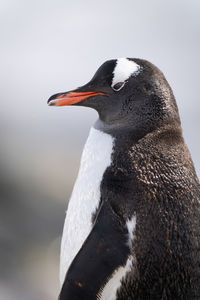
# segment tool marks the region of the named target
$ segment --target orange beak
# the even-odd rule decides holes
[[[100,92],[71,92],[67,93],[59,94],[60,95],[52,99],[49,99],[48,104],[50,106],[62,106],[71,105],[82,101],[93,96],[98,95],[104,95],[104,93]]]

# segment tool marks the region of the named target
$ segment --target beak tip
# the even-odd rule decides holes
[[[57,98],[64,93],[58,93],[53,95],[47,100],[48,107],[49,106],[56,106],[57,104]]]
[[[50,98],[47,102],[48,106],[56,106],[56,102],[58,101],[52,99],[51,101]]]

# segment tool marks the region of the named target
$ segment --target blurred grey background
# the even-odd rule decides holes
[[[0,285],[0,299],[9,300],[56,299],[59,291],[58,276],[60,237],[68,201],[78,169],[81,152],[90,127],[97,117],[96,112],[89,109],[77,107],[51,108],[46,103],[49,96],[55,93],[69,90],[88,82],[96,70],[105,60],[120,57],[138,57],[148,59],[159,67],[165,74],[174,91],[179,107],[185,138],[191,152],[198,174],[200,174],[199,157],[200,146],[199,133],[200,118],[199,113],[200,103],[199,99],[200,41],[200,0],[170,0],[166,1],[154,0],[95,1],[89,0],[82,1],[0,0],[0,37],[1,47],[0,64],[1,101],[0,110],[0,136],[1,140],[0,153]]]

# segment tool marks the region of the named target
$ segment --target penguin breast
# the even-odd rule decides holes
[[[114,138],[108,134],[93,128],[91,128],[88,138],[83,151],[78,176],[74,186],[73,191],[69,203],[65,220],[61,245],[60,275],[60,282],[62,286],[67,271],[74,258],[92,229],[92,217],[99,205],[101,196],[100,193],[100,187],[104,172],[111,163],[111,156],[113,148]]]

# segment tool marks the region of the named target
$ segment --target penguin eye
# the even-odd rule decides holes
[[[118,91],[123,88],[123,87],[125,84],[125,82],[119,82],[115,84],[112,86],[112,88],[114,91]]]

